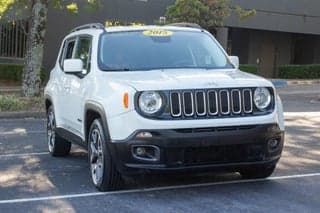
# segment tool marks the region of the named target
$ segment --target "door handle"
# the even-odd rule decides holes
[[[70,88],[72,87],[68,86],[64,86],[64,89],[68,91],[70,91]]]

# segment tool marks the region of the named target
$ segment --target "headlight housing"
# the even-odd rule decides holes
[[[162,108],[163,104],[163,99],[160,93],[155,91],[146,91],[141,93],[138,99],[138,104],[140,111],[146,115],[150,116],[155,114],[159,112]]]
[[[255,89],[254,94],[254,101],[255,105],[258,109],[262,111],[268,108],[268,107],[271,103],[271,96],[270,92],[267,88],[261,87],[259,87]]]

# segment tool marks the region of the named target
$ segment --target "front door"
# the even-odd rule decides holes
[[[91,75],[90,74],[91,47],[92,39],[90,36],[79,36],[77,39],[74,57],[76,59],[81,59],[83,62],[83,73],[69,75],[69,81],[68,79],[70,89],[68,93],[67,108],[69,113],[68,118],[71,130],[79,136],[84,137],[82,130],[84,118],[84,106],[85,98],[89,92],[88,88],[92,82],[90,80]]]
[[[74,52],[75,52],[76,38],[72,38],[65,41],[64,49],[63,50],[60,61],[59,60],[60,66],[57,68],[62,72],[60,72],[58,86],[59,84],[58,90],[58,94],[56,99],[57,105],[60,107],[56,109],[56,115],[58,121],[59,119],[59,125],[65,129],[69,129],[69,123],[70,123],[68,118],[69,114],[68,102],[68,98],[70,91],[70,74],[65,73],[63,69],[63,63],[65,59],[69,59],[73,58]]]

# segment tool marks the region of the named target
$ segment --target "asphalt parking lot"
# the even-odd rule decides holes
[[[65,158],[53,158],[48,154],[45,136],[45,120],[37,119],[9,120],[0,120],[0,212],[320,212],[320,85],[307,85],[305,86],[288,86],[278,90],[283,100],[286,124],[286,133],[285,146],[282,157],[274,174],[268,180],[242,180],[238,174],[215,173],[161,176],[144,176],[127,179],[125,186],[120,191],[101,193],[97,192],[91,183],[86,154],[84,150],[74,146],[71,155]]]

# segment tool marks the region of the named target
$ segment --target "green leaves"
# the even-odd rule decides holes
[[[29,0],[0,0],[0,21],[10,21],[14,20],[18,16],[24,16],[24,18],[28,18],[30,15],[30,9],[33,5],[33,1]],[[83,9],[84,12],[93,12],[97,10],[101,7],[101,0],[88,0],[83,4],[81,4],[81,9],[78,3],[78,1],[58,0],[49,0],[47,1],[51,4],[52,8],[62,10],[67,10],[69,13],[74,15],[77,14]]]
[[[0,22],[11,21],[13,21],[20,18],[20,19],[28,16],[30,14],[23,12],[28,10],[30,1],[28,0],[0,0]]]
[[[10,6],[14,3],[14,0],[0,0],[0,14],[2,14],[6,11],[7,11]]]
[[[256,15],[256,10],[252,9],[242,9],[240,6],[236,6],[235,5],[234,10],[238,15],[241,21],[242,21],[252,16]]]
[[[70,14],[76,15],[77,14],[81,11],[83,10],[83,11],[88,13],[92,13],[98,10],[101,6],[101,0],[86,0],[86,4],[80,4],[79,4],[75,1],[71,3],[67,4],[64,3],[64,0],[55,0],[58,7],[59,8],[61,9],[66,8]],[[79,6],[81,5],[81,7]]]
[[[66,4],[66,9],[72,14],[77,14],[78,12],[78,7],[77,3],[71,3],[67,5]]]
[[[198,23],[203,26],[204,17],[208,12],[209,8],[199,0],[177,0],[174,5],[168,7],[167,9],[166,16],[170,23],[171,22],[185,22]]]
[[[165,14],[169,22],[188,22],[200,24],[203,27],[209,29],[214,27],[218,27],[223,26],[224,19],[230,15],[232,11],[235,11],[239,16],[241,20],[253,15],[255,15],[255,10],[244,10],[238,6],[234,7],[231,5],[230,0],[176,0],[175,4],[172,5],[167,8],[166,14]]]

